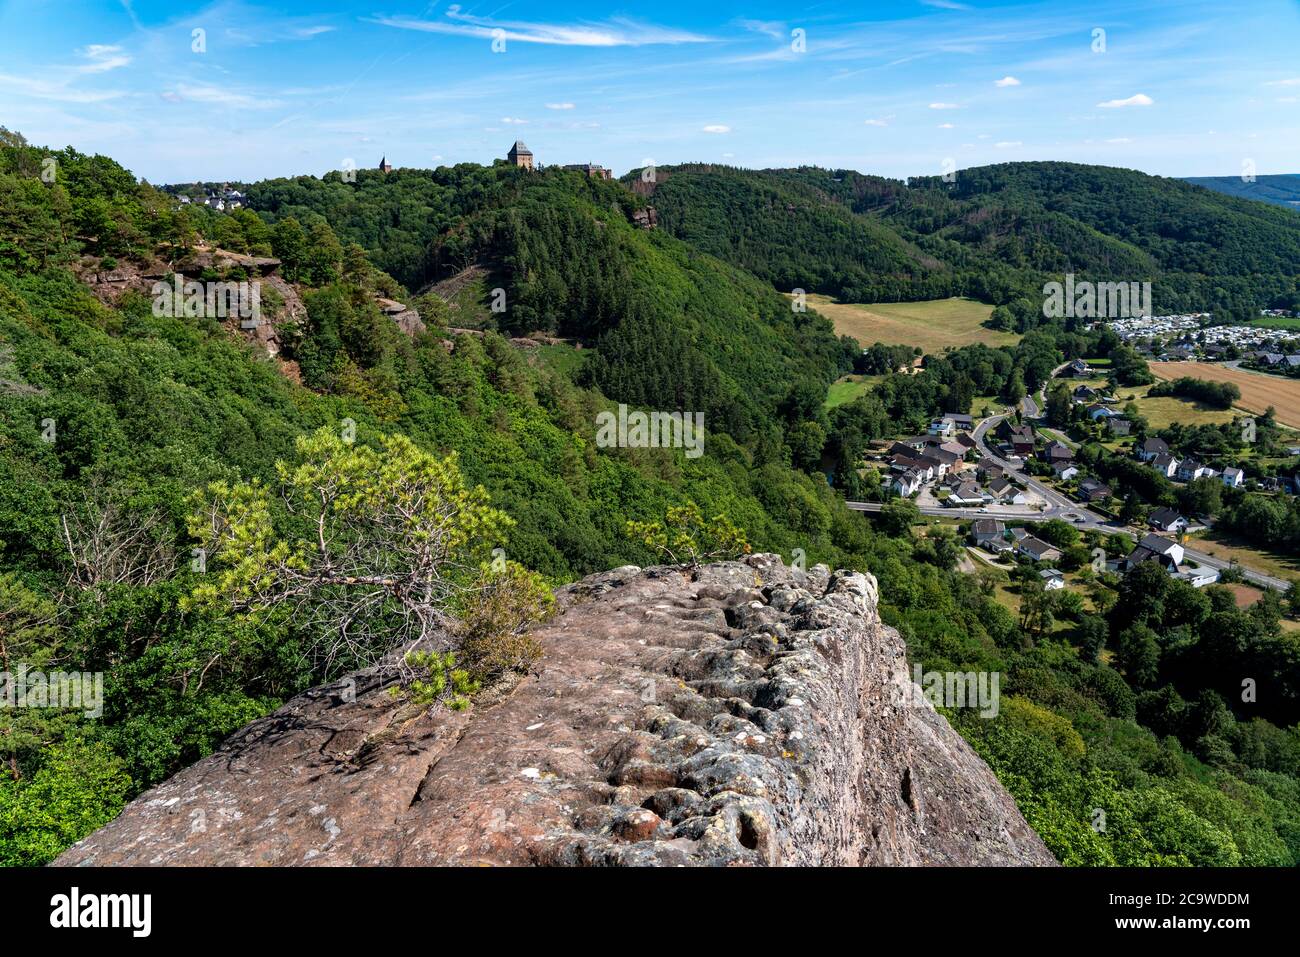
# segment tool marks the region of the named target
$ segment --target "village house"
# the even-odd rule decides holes
[[[1079,468],[1070,462],[1058,462],[1053,464],[1052,468],[1057,479],[1061,481],[1069,481],[1077,477],[1080,473]]]
[[[995,480],[988,485],[988,492],[994,500],[1004,504],[1022,505],[1027,504],[1028,500],[1023,490],[1014,485],[1009,479],[1003,477]]]
[[[955,430],[955,425],[950,418],[936,418],[931,421],[928,428],[929,434],[938,436],[947,437],[952,436]]]
[[[971,540],[974,545],[995,552],[1010,550],[1012,546],[1005,539],[1005,527],[1002,522],[992,519],[976,519],[971,525]]]
[[[1213,471],[1211,468],[1189,457],[1178,464],[1175,475],[1178,480],[1185,482],[1191,482],[1198,478],[1205,477]]]
[[[1086,478],[1078,484],[1078,490],[1082,499],[1088,502],[1095,502],[1112,497],[1112,491],[1108,486],[1093,478]]]
[[[1129,419],[1118,417],[1114,417],[1106,420],[1106,424],[1107,428],[1112,435],[1121,436],[1126,436],[1130,434],[1132,423]]]
[[[1014,425],[1005,419],[999,424],[998,431],[999,435],[1016,455],[1023,456],[1032,455],[1035,445],[1035,432],[1031,425]]]
[[[1125,572],[1146,561],[1156,561],[1168,568],[1172,566],[1174,572],[1184,559],[1184,549],[1180,544],[1152,533],[1145,536],[1125,559]]]
[[[1042,450],[1042,459],[1050,464],[1060,462],[1067,462],[1073,460],[1074,454],[1072,450],[1062,442],[1058,440],[1053,440]]]
[[[979,506],[987,503],[990,499],[972,482],[966,482],[953,489],[945,503],[950,506],[957,507],[966,507]]]
[[[1065,370],[1067,374],[1076,377],[1084,378],[1092,376],[1094,371],[1083,359],[1077,358],[1072,360]]]
[[[921,474],[916,469],[908,469],[894,475],[889,486],[893,491],[904,497],[912,495],[918,491],[922,484]]]
[[[1239,487],[1243,484],[1245,477],[1245,473],[1241,468],[1228,466],[1224,469],[1221,476],[1221,480],[1224,485],[1235,488]]]
[[[1169,446],[1164,440],[1159,438],[1149,437],[1139,444],[1136,450],[1137,456],[1141,461],[1149,462],[1161,455],[1169,454]]]
[[[1189,522],[1175,509],[1164,506],[1153,511],[1148,518],[1148,524],[1158,531],[1179,533],[1186,530]]]
[[[1167,478],[1171,478],[1175,476],[1180,462],[1173,456],[1167,453],[1160,453],[1149,463],[1152,468]]]
[[[1104,405],[1098,404],[1094,404],[1086,408],[1086,413],[1089,419],[1095,422],[1102,419],[1122,416],[1120,413]]]
[[[1031,535],[1027,535],[1018,542],[1016,549],[1017,553],[1034,561],[1044,561],[1053,562],[1059,560],[1061,556],[1060,550],[1049,544]]]
[[[1063,573],[1054,568],[1040,570],[1039,577],[1043,580],[1045,590],[1058,590],[1064,588],[1065,584],[1065,579]]]

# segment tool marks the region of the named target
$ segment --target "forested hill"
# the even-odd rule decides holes
[[[0,708],[0,864],[41,864],[117,814],[127,800],[213,751],[225,737],[307,688],[357,666],[412,623],[391,575],[415,576],[428,538],[385,523],[413,502],[488,501],[513,522],[475,507],[452,573],[488,588],[478,620],[505,647],[485,661],[482,637],[457,616],[456,666],[418,661],[428,678],[402,692],[473,708],[469,684],[530,668],[510,607],[520,589],[495,584],[496,546],[520,569],[555,584],[616,566],[664,561],[656,534],[639,534],[690,503],[743,529],[753,549],[876,575],[882,620],[902,634],[914,662],[945,671],[1002,674],[998,717],[948,712],[1060,861],[1076,864],[1293,865],[1300,860],[1300,741],[1295,642],[1280,630],[1277,601],[1241,611],[1225,588],[1195,593],[1157,568],[1093,615],[1078,600],[1061,630],[1047,612],[1019,618],[1000,602],[994,579],[959,571],[964,549],[955,528],[913,529],[913,504],[892,502],[874,519],[847,509],[839,490],[870,490],[858,466],[868,441],[922,429],[932,416],[992,394],[1018,399],[1065,357],[1095,355],[1107,336],[1044,326],[1004,349],[975,345],[935,358],[916,376],[893,373],[900,357],[868,349],[882,380],[871,393],[827,411],[826,386],[857,346],[835,340],[823,319],[794,312],[772,286],[668,233],[639,227],[642,199],[620,186],[553,169],[535,175],[497,166],[250,185],[256,207],[226,214],[179,204],[106,157],[41,148],[0,127],[0,665],[103,675],[102,714],[57,707]],[[246,282],[265,266],[300,311],[264,296],[282,351],[273,358],[234,323],[154,309],[150,277]],[[706,414],[703,455],[677,448],[601,447],[595,418],[622,400]],[[855,216],[944,215],[965,199],[849,175],[823,195]],[[883,268],[969,274],[987,253],[934,230],[889,246]],[[323,550],[383,574],[316,578],[309,606],[250,607],[289,572],[304,575]],[[383,298],[410,298],[384,268],[412,289],[436,282],[441,293],[416,297],[428,330],[407,336],[381,308]],[[828,176],[816,170],[780,174],[801,197]],[[1236,675],[1258,676],[1260,708],[1242,703]],[[328,539],[304,501],[336,505]],[[213,246],[249,255],[193,266]],[[1069,526],[1067,553],[1086,564],[1089,550]],[[541,329],[565,337],[509,338],[499,333]],[[1094,829],[1094,808],[1107,809],[1107,828]],[[322,657],[319,638],[344,642]]]
[[[747,268],[781,288],[803,288],[855,301],[931,298],[938,295],[967,295],[997,304],[1041,300],[1041,282],[1067,272],[1102,280],[1154,282],[1156,309],[1216,309],[1243,316],[1253,307],[1300,302],[1300,221],[1280,210],[1204,190],[1184,182],[1121,169],[1054,162],[1008,164],[959,170],[951,183],[940,176],[916,177],[905,183],[846,171],[809,168],[752,171],[710,166],[659,167],[648,189],[665,229]],[[636,171],[626,178],[631,185],[640,182]]]
[[[585,375],[610,397],[622,401],[705,412],[709,420],[744,441],[757,431],[793,382],[812,381],[823,387],[851,363],[853,350],[835,339],[829,322],[814,313],[797,313],[768,285],[663,233],[636,227],[631,218],[645,203],[620,185],[557,169],[532,174],[500,164],[492,167],[465,165],[433,171],[359,172],[355,183],[345,183],[338,174],[263,182],[249,187],[250,204],[274,223],[291,216],[306,222],[325,221],[345,240],[362,244],[373,261],[415,290],[437,280],[454,285],[461,276],[478,275],[456,298],[459,311],[446,318],[451,325],[483,326],[517,334],[546,332],[598,347]],[[493,289],[503,290],[493,311]]]
[[[1185,177],[1187,182],[1218,192],[1245,199],[1269,203],[1300,212],[1300,174],[1260,174],[1246,181],[1240,176]]]

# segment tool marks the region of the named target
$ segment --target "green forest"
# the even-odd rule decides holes
[[[851,171],[808,168],[754,171],[711,165],[656,168],[651,198],[664,229],[785,289],[801,288],[857,303],[965,296],[1009,308],[1002,327],[1022,331],[1041,322],[1042,285],[1067,273],[1099,281],[1152,282],[1154,312],[1211,311],[1226,318],[1246,320],[1263,307],[1295,309],[1300,303],[1294,266],[1300,259],[1300,221],[1286,210],[1220,194],[1182,181],[1121,169],[1056,162],[1029,162],[959,170],[950,175],[892,180]],[[638,182],[634,171],[624,181]]]
[[[1106,614],[1074,616],[1064,630],[1012,615],[979,579],[956,570],[960,549],[950,536],[914,537],[905,507],[869,520],[843,502],[869,493],[855,467],[866,442],[922,428],[932,415],[983,394],[1017,398],[1043,384],[1059,361],[1115,347],[1097,336],[1047,323],[1004,350],[975,345],[932,359],[921,376],[886,375],[866,396],[826,412],[826,386],[866,360],[859,343],[838,339],[824,317],[794,311],[776,289],[802,273],[791,249],[824,261],[826,289],[976,295],[1006,305],[1068,259],[1037,248],[1045,233],[1023,228],[1023,256],[963,232],[972,205],[1008,189],[1033,217],[1092,218],[1096,247],[1189,277],[1197,266],[1238,269],[1230,255],[1210,264],[1172,237],[1149,237],[1089,202],[1054,209],[1045,174],[1012,171],[959,195],[935,186],[799,171],[722,177],[766,210],[746,220],[725,196],[692,199],[688,173],[668,175],[654,195],[663,229],[643,230],[633,217],[648,201],[621,185],[559,170],[528,173],[501,164],[250,183],[250,208],[229,215],[182,206],[107,158],[29,145],[18,133],[0,132],[0,665],[104,673],[103,715],[53,708],[0,710],[0,863],[39,865],[117,814],[125,802],[216,748],[225,737],[299,692],[357,664],[349,649],[321,655],[316,623],[290,614],[231,614],[276,575],[302,574],[310,523],[285,503],[323,477],[374,468],[379,449],[403,466],[396,480],[436,482],[472,503],[477,538],[553,586],[621,564],[653,564],[656,552],[626,532],[694,502],[705,515],[725,515],[755,549],[871,572],[879,579],[882,615],[926,669],[1002,671],[1003,709],[993,721],[956,711],[947,717],[986,760],[1061,862],[1080,865],[1293,865],[1300,861],[1300,648],[1280,628],[1276,601],[1240,612],[1226,593],[1143,575],[1126,578]],[[301,324],[282,323],[278,358],[215,319],[157,316],[146,293],[127,291],[111,304],[94,295],[86,277],[133,268],[172,275],[203,245],[276,258],[306,308]],[[596,447],[593,420],[617,403],[705,413],[706,453]],[[1287,249],[1298,235],[1228,198],[1214,199],[1226,250]],[[477,324],[457,332],[436,284],[479,269]],[[449,687],[449,706],[472,706],[476,678],[437,661],[420,689]],[[418,304],[429,329],[409,338],[374,303],[380,294]],[[777,238],[778,211],[816,195],[830,211],[801,213],[801,233]],[[219,541],[204,568],[204,522],[219,513]],[[1242,701],[1238,674],[1257,681],[1258,703]],[[510,338],[542,333],[557,342],[527,349]],[[1232,291],[1231,274],[1189,278]],[[1295,293],[1295,276],[1277,273],[1277,295]],[[505,311],[491,311],[492,289],[503,290]],[[239,266],[211,280],[247,278]],[[728,230],[751,223],[743,244]]]

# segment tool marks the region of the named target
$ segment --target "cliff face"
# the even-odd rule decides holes
[[[536,632],[546,651],[539,673],[465,713],[419,710],[388,693],[373,670],[306,693],[234,735],[219,751],[132,802],[118,819],[64,853],[56,865],[347,864],[378,865],[471,864],[717,865],[1054,864],[1054,860],[985,765],[929,705],[897,693],[907,678],[903,642],[877,616],[875,581],[862,574],[786,568],[774,555],[706,566],[695,575],[670,568],[619,568],[562,589],[558,616]]]

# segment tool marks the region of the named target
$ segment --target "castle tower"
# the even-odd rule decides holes
[[[533,170],[533,154],[522,141],[517,140],[507,154],[507,160],[513,165],[529,170]]]
[[[382,158],[378,168],[382,173],[386,173],[391,172],[392,168],[391,164],[387,164],[386,157]]]

